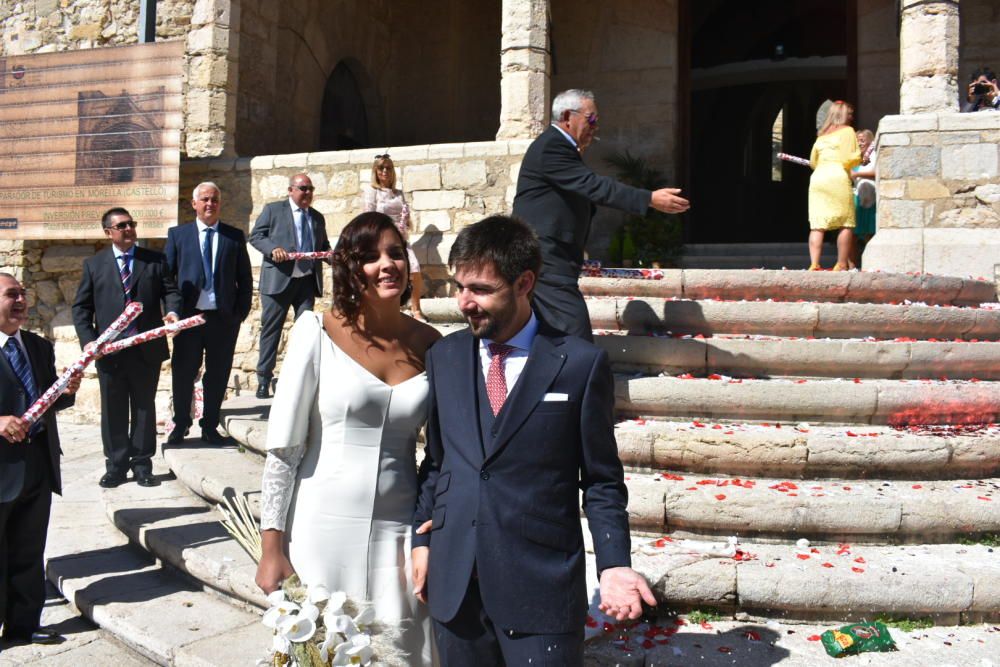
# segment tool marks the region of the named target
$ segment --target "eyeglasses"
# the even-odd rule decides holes
[[[137,227],[137,223],[133,220],[119,222],[115,225],[111,225],[107,228],[114,229],[119,231],[123,231],[126,229],[134,229]]]
[[[27,300],[28,292],[23,289],[8,289],[2,293],[4,297],[15,301],[19,299]]]
[[[591,112],[586,117],[586,121],[590,127],[596,127],[598,124],[599,118],[598,114]],[[570,110],[569,109],[570,113],[582,114],[582,112],[578,110]]]
[[[295,185],[289,187],[297,189],[301,192],[314,192],[315,187],[311,185]]]

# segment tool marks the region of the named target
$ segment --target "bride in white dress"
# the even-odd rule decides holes
[[[327,314],[304,313],[293,326],[269,418],[266,461],[262,485],[261,518],[263,553],[255,581],[266,592],[272,592],[294,571],[306,585],[322,584],[332,591],[343,591],[357,601],[371,601],[381,621],[400,627],[400,648],[409,655],[408,665],[431,665],[430,621],[425,608],[412,594],[410,534],[417,490],[416,437],[426,418],[428,387],[423,360],[426,351],[440,335],[436,330],[401,313],[398,306],[407,297],[409,271],[405,243],[391,219],[380,213],[364,213],[356,217],[342,232],[333,258],[334,307]]]

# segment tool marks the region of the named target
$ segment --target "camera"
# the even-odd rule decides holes
[[[984,95],[990,91],[990,86],[984,83],[977,83],[973,88],[973,94],[978,95]]]

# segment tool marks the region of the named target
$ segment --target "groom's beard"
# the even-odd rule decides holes
[[[481,339],[495,340],[497,336],[510,323],[515,321],[517,317],[517,304],[512,300],[505,304],[499,304],[492,312],[479,308],[473,313],[463,313],[474,337]],[[474,315],[478,321],[473,321]]]
[[[500,326],[492,315],[483,313],[483,317],[479,321],[474,323],[468,316],[466,318],[474,337],[478,339],[494,339],[499,331]]]

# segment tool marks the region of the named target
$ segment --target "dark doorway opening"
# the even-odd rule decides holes
[[[362,148],[370,146],[368,117],[358,79],[347,62],[341,61],[336,66],[327,81],[324,92],[320,123],[320,151]]]
[[[853,84],[853,65],[855,0],[699,0],[682,0],[688,5],[679,13],[687,25],[681,25],[690,64],[683,87],[688,89],[687,165],[693,206],[685,225],[685,243],[768,243],[805,240],[808,231],[807,200],[809,168],[773,160],[776,150],[807,158],[816,134],[816,112],[825,100],[847,99]]]

